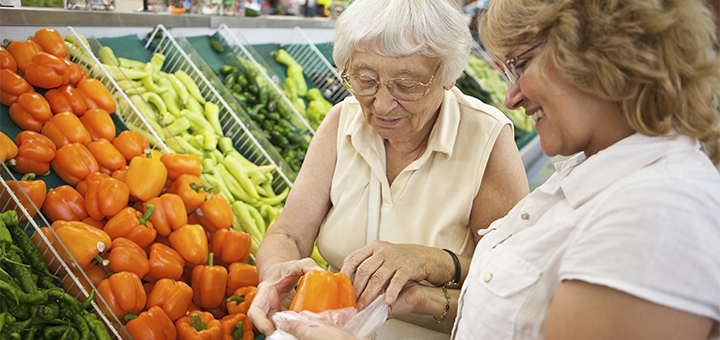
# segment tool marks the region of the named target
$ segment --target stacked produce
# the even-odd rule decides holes
[[[96,300],[101,296],[108,304],[100,304],[103,313],[116,315],[135,339],[175,338],[214,332],[238,335],[245,339],[253,339],[252,326],[245,315],[258,280],[256,269],[248,260],[252,244],[250,235],[241,231],[232,211],[244,208],[245,216],[237,215],[244,224],[266,220],[261,210],[271,217],[285,196],[270,194],[267,168],[259,167],[246,160],[222,136],[217,143],[225,152],[218,161],[195,154],[163,154],[150,148],[151,142],[139,132],[115,127],[111,116],[116,110],[116,102],[104,84],[92,78],[81,68],[72,68],[80,74],[76,80],[68,70],[67,47],[58,33],[54,46],[67,48],[63,57],[52,56],[29,41],[12,43],[0,52],[2,63],[0,93],[3,105],[9,106],[10,119],[23,131],[14,138],[0,133],[2,161],[19,173],[28,175],[20,181],[9,185],[23,206],[39,208],[52,225],[41,229],[33,235],[33,248],[43,253],[52,270],[60,271],[59,263],[40,236],[40,232],[73,269],[86,273],[91,282],[81,282],[87,291],[97,286]],[[65,183],[46,193],[47,183],[35,177],[51,171]],[[155,62],[147,68],[143,84],[146,88],[156,86]],[[229,177],[244,182],[246,186],[228,187],[229,195],[222,190]],[[232,196],[247,194],[247,200],[260,207],[255,215],[245,203]],[[79,336],[69,335],[68,324],[62,324],[66,338],[86,338],[82,328]],[[81,309],[66,312],[74,326]],[[203,164],[215,173],[209,176],[202,175]],[[232,164],[227,176],[221,172],[225,164]],[[197,124],[182,131],[197,132]],[[63,285],[68,291],[73,283],[65,281]],[[242,173],[246,177],[236,178],[231,172]],[[171,124],[187,116],[179,115]],[[23,191],[33,200],[28,201]]]

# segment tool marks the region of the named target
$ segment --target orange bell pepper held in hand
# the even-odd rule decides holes
[[[208,241],[207,236],[203,227],[197,224],[188,224],[170,233],[168,237],[171,247],[175,250],[184,258],[186,262],[194,265],[198,265],[206,262],[208,257]]]
[[[45,52],[39,52],[34,55],[31,62],[27,64],[24,71],[27,81],[34,86],[46,89],[51,89],[56,88],[69,82],[69,75],[67,72],[67,66],[64,60]]]
[[[9,115],[13,122],[19,127],[24,130],[29,130],[37,132],[41,131],[43,125],[53,117],[50,106],[45,98],[41,94],[34,92],[27,92],[19,95],[14,103],[10,104]]]
[[[234,215],[229,201],[221,194],[215,194],[201,203],[201,204],[194,212],[199,223],[209,231],[214,232],[221,229],[228,229],[231,227],[234,220]]]
[[[219,320],[215,319],[212,313],[197,310],[177,320],[175,324],[179,340],[221,340],[222,332],[222,328]]]
[[[110,177],[100,180],[89,184],[85,196],[86,209],[90,217],[96,220],[101,220],[107,217],[113,217],[126,207],[129,199],[129,190],[125,183]],[[144,276],[144,274],[139,276]]]
[[[91,265],[93,260],[96,260],[103,265],[107,265],[108,261],[99,256],[110,248],[112,242],[109,236],[104,231],[77,221],[57,221],[52,224],[52,228],[54,229],[58,239],[64,244],[68,251],[82,269],[86,268]],[[63,254],[64,250],[60,249],[61,256],[69,263],[71,263],[70,258]]]
[[[59,148],[56,152],[55,157],[51,162],[51,166],[58,176],[70,185],[76,185],[91,173],[99,171],[99,166],[97,162],[86,146],[80,143],[71,143]]]
[[[144,215],[132,207],[126,207],[107,221],[104,227],[104,229],[112,239],[123,237],[131,240],[144,249],[148,247],[155,239],[157,234],[152,224],[148,220],[154,209],[153,205],[150,205]]]
[[[324,271],[314,270],[306,273],[300,280],[295,296],[292,301],[289,309],[298,312],[305,310],[312,312],[317,313],[327,310],[337,309],[356,306],[355,294],[350,280],[345,274],[341,273],[334,274],[329,271]]]
[[[135,273],[124,271],[125,272],[114,273],[108,278],[102,281],[97,287],[97,291],[107,303],[111,310],[109,311],[122,319],[128,313],[136,315],[143,311],[147,298],[143,285],[139,277]]]
[[[151,307],[137,316],[130,314],[126,314],[125,319],[127,323],[125,327],[134,340],[177,340],[177,332],[174,323],[162,309],[158,307]]]
[[[18,147],[13,140],[6,135],[0,131],[0,162],[5,162],[9,160],[14,159],[18,154]]]
[[[149,263],[146,251],[134,242],[128,239],[121,237],[113,239],[109,252],[106,254],[106,258],[110,261],[108,267],[112,272],[117,273],[125,271],[133,272],[140,278],[144,277],[149,270]]]
[[[37,30],[31,38],[31,40],[37,43],[41,47],[43,51],[48,53],[58,58],[65,58],[68,54],[68,49],[64,42],[64,40],[61,36],[58,31],[52,28],[42,28]]]
[[[13,72],[17,72],[17,65],[14,58],[11,53],[1,46],[0,47],[0,69],[7,69]]]
[[[253,326],[248,317],[243,313],[237,313],[224,316],[220,321],[223,332],[222,335],[222,340],[250,340],[254,339]]]
[[[229,295],[239,288],[251,286],[257,287],[259,283],[259,277],[256,266],[241,262],[235,262],[230,265],[228,269],[228,276],[226,294]]]
[[[244,287],[241,287],[235,290],[231,296],[226,299],[226,307],[228,314],[247,314],[249,308],[256,294],[257,288],[254,286],[248,286]]]
[[[169,246],[161,243],[153,243],[149,249],[149,269],[148,273],[143,279],[150,282],[155,282],[165,278],[174,280],[178,280],[182,277],[186,263],[184,258],[175,250]]]
[[[20,181],[6,181],[7,185],[10,191],[12,191],[21,204],[26,208],[28,214],[31,218],[35,216],[38,210],[42,207],[46,197],[47,189],[45,181],[40,179],[34,180],[36,174],[32,173],[28,173],[21,178]],[[2,192],[0,195],[0,207],[6,208],[11,200],[11,198],[8,192],[4,190],[0,190]],[[24,214],[20,215],[21,220],[25,219]]]
[[[18,147],[18,153],[14,160],[13,170],[17,172],[25,174],[30,173],[34,173],[38,175],[43,175],[49,172],[50,166],[50,162],[55,158],[56,148],[55,144],[47,137],[39,133],[30,130],[26,130],[21,132],[16,136],[15,143]]]
[[[214,254],[209,252],[207,265],[197,265],[192,269],[191,283],[193,291],[193,302],[198,306],[204,309],[210,309],[218,307],[224,302],[225,292],[228,276],[228,270],[224,267],[218,265],[214,265]]]
[[[78,117],[71,112],[62,112],[55,115],[47,122],[42,126],[41,133],[51,139],[59,149],[66,145],[73,143],[79,143],[87,146],[91,141],[91,136]]]
[[[130,194],[142,201],[147,201],[160,195],[165,185],[167,178],[167,171],[164,164],[156,157],[152,157],[152,152],[146,153],[147,157],[139,156],[132,159],[129,164],[127,172],[124,179],[130,190]]]
[[[92,141],[96,141],[102,138],[106,139],[111,142],[115,139],[116,133],[116,127],[110,115],[107,111],[100,109],[95,109],[91,110],[87,110],[80,118],[81,123],[85,126],[86,130],[90,133]],[[126,164],[128,160],[124,160]]]
[[[213,235],[211,242],[211,250],[219,260],[225,263],[244,262],[250,256],[252,242],[250,234],[242,231],[231,229],[218,229]]]
[[[117,106],[115,99],[111,93],[101,81],[93,78],[84,78],[77,83],[77,89],[81,91],[85,96],[88,109],[103,109],[109,113],[114,113]]]
[[[45,93],[45,98],[48,102],[52,110],[55,114],[63,112],[71,112],[77,116],[82,116],[87,110],[87,105],[83,94],[73,86],[67,84],[50,90]]]
[[[80,221],[88,216],[84,197],[70,185],[63,185],[50,190],[46,195],[45,201],[42,206],[41,211],[51,222],[58,221]]]
[[[96,141],[91,142],[86,146],[98,163],[100,172],[110,175],[113,171],[118,170],[126,165],[125,158],[115,147],[111,142],[104,138],[101,138]]]
[[[149,200],[144,205],[144,211],[147,211],[148,204],[155,207],[154,213],[150,216],[150,220],[153,224],[159,236],[167,236],[174,230],[176,230],[188,223],[187,218],[187,213],[185,209],[184,203],[179,195],[167,193]]]
[[[148,297],[147,304],[147,308],[157,307],[161,308],[171,320],[175,321],[185,315],[188,308],[193,297],[193,289],[187,283],[167,278],[157,281]]]

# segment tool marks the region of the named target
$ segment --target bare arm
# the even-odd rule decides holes
[[[656,304],[611,288],[580,281],[570,280],[562,282],[553,301],[548,319],[545,339],[550,340],[581,339],[639,339],[668,340],[674,339],[693,340],[702,340],[707,339],[714,321],[705,317]]]
[[[312,140],[308,149],[305,160],[289,194],[284,207],[278,218],[269,229],[260,245],[256,255],[256,262],[261,281],[270,279],[274,281],[280,278],[282,270],[275,265],[290,261],[297,260],[310,256],[321,224],[331,206],[330,199],[330,189],[337,155],[336,144],[338,125],[342,104],[338,104],[332,108],[320,126]]]
[[[513,137],[512,127],[507,125],[502,128],[488,160],[479,191],[474,200],[470,218],[470,226],[473,233],[475,244],[479,242],[481,237],[477,232],[488,227],[494,221],[505,216],[517,203],[529,193],[529,187],[526,173],[516,144]],[[461,276],[464,281],[465,273]],[[467,269],[464,263],[462,268]]]

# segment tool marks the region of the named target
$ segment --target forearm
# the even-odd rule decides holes
[[[299,260],[302,258],[297,242],[289,235],[281,233],[269,233],[264,236],[256,254],[256,265],[259,275],[260,281],[271,280],[278,280],[282,275],[280,266],[285,262]]]
[[[441,286],[455,277],[456,269],[456,265],[451,255],[442,249],[434,248],[431,257],[426,261],[427,265],[426,270],[428,274],[426,280],[436,286]],[[460,264],[460,279],[459,284],[463,283],[467,275],[472,258],[457,254],[456,255]]]

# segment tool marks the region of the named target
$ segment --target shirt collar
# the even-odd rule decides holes
[[[443,153],[450,159],[456,139],[460,121],[459,106],[455,87],[453,90],[445,91],[439,115],[429,137],[427,150],[425,154],[429,151],[435,151]],[[366,123],[362,108],[358,105],[357,111],[353,118],[351,123],[344,136],[347,142],[354,147],[356,151],[360,151],[372,143],[378,136],[372,127]],[[353,101],[358,102],[354,98]]]
[[[583,204],[604,189],[621,178],[656,161],[669,153],[682,149],[700,149],[699,141],[689,137],[675,134],[671,136],[652,137],[636,133],[586,159],[584,153],[556,165],[557,172],[572,171],[560,182],[560,186],[571,205],[576,208]]]

